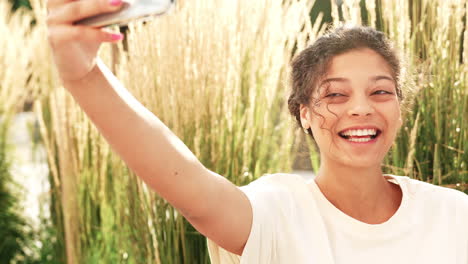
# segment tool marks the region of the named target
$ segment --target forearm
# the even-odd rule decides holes
[[[189,211],[188,205],[189,201],[196,202],[195,198],[200,195],[201,189],[207,187],[210,176],[208,172],[179,138],[174,135],[162,122],[131,95],[103,63],[98,63],[98,67],[85,79],[78,82],[64,84],[67,89],[113,148],[136,174],[174,206],[179,209]]]

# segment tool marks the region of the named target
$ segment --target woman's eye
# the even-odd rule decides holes
[[[382,90],[378,90],[373,93],[374,94],[378,94],[376,95],[385,94],[393,94],[393,93],[388,91]]]
[[[325,96],[326,97],[330,97],[328,98],[334,97],[345,96],[343,94],[337,93],[330,93]]]

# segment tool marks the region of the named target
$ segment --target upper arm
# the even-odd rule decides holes
[[[208,172],[212,174],[208,183],[204,186],[203,191],[195,202],[202,205],[196,214],[184,214],[186,218],[198,231],[221,247],[235,254],[241,255],[249,236],[252,225],[253,216],[252,207],[248,198],[240,189],[225,178],[212,172]]]

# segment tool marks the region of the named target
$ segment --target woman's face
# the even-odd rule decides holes
[[[391,146],[402,123],[401,118],[400,105],[396,91],[396,84],[390,67],[383,57],[370,49],[360,49],[347,52],[333,58],[323,79],[319,82],[312,95],[311,103],[307,106],[301,104],[301,121],[304,128],[311,128],[316,142],[320,150],[322,162],[328,160],[340,163],[347,166],[358,167],[379,166]]]

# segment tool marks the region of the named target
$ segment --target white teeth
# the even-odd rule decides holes
[[[347,136],[373,136],[377,134],[377,130],[375,129],[359,129],[355,130],[348,130],[340,134]]]
[[[370,138],[350,138],[346,140],[348,140],[354,142],[367,142],[373,139]]]

